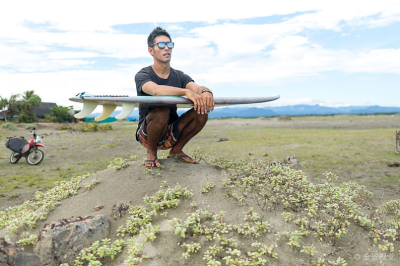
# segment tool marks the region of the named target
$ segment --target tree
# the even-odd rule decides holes
[[[69,121],[70,122],[74,120],[74,119],[71,113],[70,112],[73,108],[73,106],[67,106],[69,107],[61,106],[57,106],[50,109],[51,114],[50,117],[50,118],[53,122],[57,122],[62,123],[65,121]]]
[[[5,118],[6,122],[10,119],[7,118],[12,118],[14,115],[20,113],[18,112],[19,108],[18,99],[20,96],[19,94],[12,94],[8,99],[0,96],[0,111],[1,109],[4,113]]]
[[[33,109],[41,104],[41,99],[38,95],[34,93],[34,90],[26,90],[22,96],[23,107],[24,110],[31,112]]]
[[[41,99],[38,95],[34,93],[34,90],[28,90],[24,92],[22,96],[22,100],[18,103],[18,108],[20,112],[20,114],[19,121],[22,122],[29,123],[33,122],[37,119],[34,113],[32,112],[34,108],[40,105],[41,103]]]
[[[0,98],[0,111],[4,111],[5,109],[8,104],[8,100],[7,99],[2,97],[1,95]],[[7,118],[5,114],[5,119],[7,123]]]

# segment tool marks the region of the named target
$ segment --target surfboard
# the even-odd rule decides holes
[[[103,113],[94,119],[97,121],[102,121],[111,115],[118,106],[122,106],[122,110],[115,118],[119,120],[124,119],[132,112],[134,108],[139,106],[139,104],[145,104],[155,106],[168,106],[175,105],[179,108],[189,108],[193,107],[193,102],[185,97],[177,96],[134,96],[102,95],[93,95],[81,93],[75,97],[68,99],[72,101],[83,103],[82,111],[74,115],[78,119],[84,118],[91,114],[99,104],[103,106]],[[265,103],[279,99],[279,95],[266,97],[214,97],[215,106],[223,106],[245,104]]]

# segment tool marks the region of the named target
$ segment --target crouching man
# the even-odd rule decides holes
[[[177,113],[177,107],[155,106],[151,106],[143,104],[139,104],[139,122],[136,134],[136,138],[143,146],[147,148],[147,156],[145,162],[146,168],[153,168],[161,165],[157,157],[157,151],[160,149],[170,149],[168,158],[175,158],[181,161],[192,164],[197,164],[198,162],[191,158],[183,152],[183,148],[194,136],[200,132],[207,122],[209,112],[214,109],[214,100],[212,92],[207,88],[196,84],[191,77],[178,70],[171,68],[170,63],[174,44],[168,32],[157,26],[148,37],[148,51],[154,59],[153,65],[141,69],[135,76],[136,87],[138,96],[185,96],[194,103],[194,107],[179,117]]]

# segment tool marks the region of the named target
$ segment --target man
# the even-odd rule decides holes
[[[157,149],[171,149],[168,158],[175,158],[184,162],[194,164],[199,163],[183,152],[184,147],[197,133],[201,131],[207,121],[209,112],[214,109],[214,100],[212,92],[206,87],[197,85],[189,76],[180,71],[170,67],[171,56],[174,45],[168,32],[157,26],[148,37],[148,51],[154,59],[154,64],[142,69],[136,74],[135,79],[138,96],[185,96],[194,103],[194,107],[179,117],[176,106],[171,107],[159,106],[151,106],[140,104],[139,109],[139,122],[136,134],[136,138],[143,146],[147,148],[147,156],[145,162],[146,168],[152,168],[160,166],[160,162],[157,158]]]

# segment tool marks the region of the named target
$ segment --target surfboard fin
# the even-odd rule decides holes
[[[81,119],[86,117],[94,111],[98,104],[97,102],[93,102],[83,101],[83,107],[81,111],[73,116],[76,118]]]
[[[122,103],[122,112],[115,116],[116,119],[121,120],[125,119],[131,113],[135,107],[135,104],[133,103]]]
[[[104,120],[108,117],[113,113],[117,106],[118,105],[103,104],[103,111],[101,115],[95,118],[95,121],[100,121]]]

